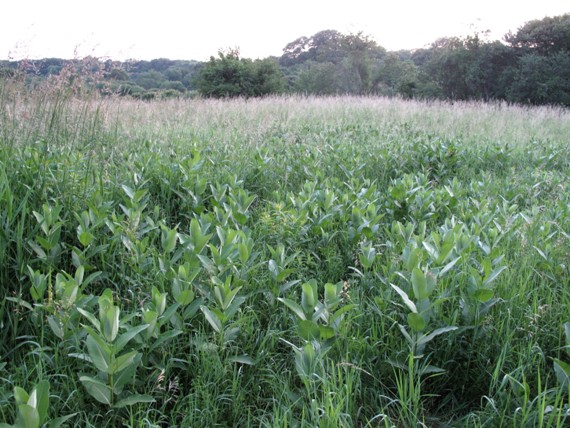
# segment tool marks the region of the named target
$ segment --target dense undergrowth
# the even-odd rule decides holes
[[[4,85],[0,87],[0,380],[0,420],[20,426],[240,426],[400,427],[425,426],[565,426],[570,419],[569,398],[570,352],[570,189],[570,117],[567,110],[478,104],[419,103],[377,98],[279,98],[250,101],[169,101],[150,103],[113,99],[74,99],[62,92],[29,94]]]

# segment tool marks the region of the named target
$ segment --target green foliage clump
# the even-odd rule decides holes
[[[223,98],[260,96],[279,93],[282,91],[283,85],[281,72],[276,62],[269,59],[252,61],[248,59],[240,58],[238,50],[232,50],[226,53],[220,51],[217,58],[211,57],[209,61],[201,71],[198,80],[198,89],[201,94],[207,97]]]
[[[255,99],[163,99],[166,89],[143,91],[156,97],[153,102],[42,87],[28,93],[22,79],[0,84],[0,378],[0,426],[136,426],[536,426],[563,428],[569,422],[569,287],[570,221],[568,111],[549,107],[524,108],[503,104],[423,102],[376,97],[275,97]],[[162,59],[152,64],[178,82],[183,70]],[[254,65],[237,58],[224,58],[237,67]],[[398,70],[396,58],[387,58],[386,67]]]

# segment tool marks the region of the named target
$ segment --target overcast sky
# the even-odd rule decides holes
[[[466,2],[455,0],[297,0],[278,1],[262,0],[166,0],[155,2],[123,0],[0,0],[0,59],[42,58],[47,57],[70,58],[91,55],[119,60],[164,58],[206,60],[222,48],[239,47],[243,57],[262,58],[272,55],[280,56],[286,44],[303,35],[308,36],[325,29],[335,29],[345,33],[363,31],[388,50],[421,48],[440,37],[472,34],[472,27],[482,30],[491,29],[493,41],[499,39],[509,30],[515,31],[527,21],[570,12],[570,3],[566,0],[481,0]]]

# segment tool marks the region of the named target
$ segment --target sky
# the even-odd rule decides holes
[[[334,29],[344,33],[363,32],[389,51],[422,48],[441,37],[473,34],[474,30],[491,30],[491,40],[499,40],[510,30],[514,32],[527,21],[570,13],[570,3],[566,0],[481,0],[466,2],[455,0],[288,0],[284,1],[270,0],[163,0],[158,2],[121,0],[0,0],[0,59],[81,58],[89,55],[116,60],[168,58],[205,61],[222,49],[239,47],[242,58],[264,58],[271,55],[280,56],[284,47],[290,42],[302,36],[310,36],[322,30]]]

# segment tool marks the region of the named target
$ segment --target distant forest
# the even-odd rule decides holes
[[[238,49],[220,51],[207,62],[161,59],[146,61],[135,60],[122,62],[92,58],[69,60],[53,58],[38,60],[0,61],[0,78],[21,78],[30,87],[57,78],[72,87],[92,87],[104,94],[116,94],[150,100],[155,98],[200,96],[207,97],[252,97],[284,93],[325,95],[342,94],[374,94],[407,98],[458,100],[503,100],[508,102],[536,105],[548,104],[570,106],[570,14],[527,22],[514,33],[510,32],[500,41],[489,40],[487,32],[479,32],[463,37],[447,37],[436,40],[427,48],[389,52],[363,33],[345,34],[335,30],[323,30],[309,37],[302,36],[285,46],[281,56],[255,60],[242,58]]]

